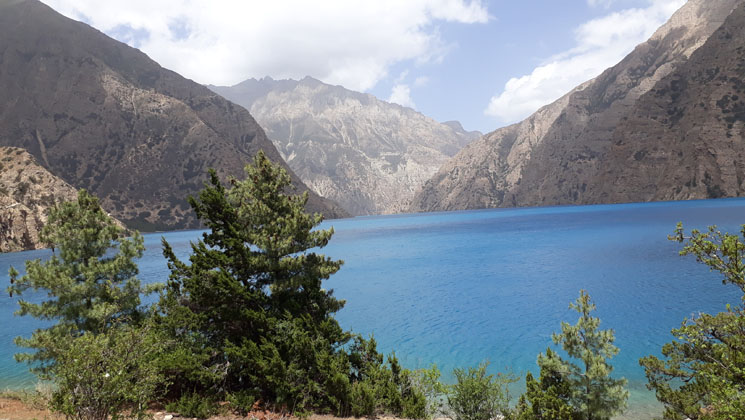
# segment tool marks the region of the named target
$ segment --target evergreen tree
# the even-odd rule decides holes
[[[526,393],[519,399],[516,420],[573,420],[573,410],[569,403],[572,396],[572,390],[570,384],[565,378],[566,372],[561,371],[566,364],[548,347],[545,355],[541,354],[537,357],[540,368],[540,376],[537,382],[529,371],[526,375]]]
[[[701,314],[683,321],[681,327],[672,331],[677,340],[663,345],[662,352],[665,359],[649,356],[641,359],[640,364],[644,367],[648,382],[648,388],[655,390],[657,398],[665,406],[664,419],[740,419],[745,411],[745,309],[742,304],[735,306],[728,305],[725,311],[715,315]],[[685,236],[682,225],[678,224],[675,233],[670,239],[685,244],[680,255],[694,255],[698,261],[721,273],[723,284],[734,284],[743,291],[743,302],[745,302],[745,226],[741,227],[741,236],[719,232],[714,225],[706,232],[693,230],[690,237]]]
[[[16,315],[29,315],[39,319],[57,322],[49,328],[36,330],[30,338],[17,337],[16,344],[32,349],[36,352],[16,355],[16,360],[30,362],[33,371],[46,378],[55,361],[56,343],[87,333],[98,334],[105,331],[115,323],[121,324],[120,320],[124,319],[135,323],[143,317],[138,309],[141,294],[154,290],[158,286],[142,287],[136,276],[138,272],[134,259],[141,257],[144,249],[142,236],[135,232],[131,239],[122,238],[124,231],[101,208],[96,198],[81,189],[76,201],[61,203],[50,210],[48,220],[39,237],[57,251],[48,261],[34,260],[26,261],[26,274],[19,278],[16,269],[10,268],[11,285],[8,292],[22,296],[28,290],[42,290],[47,292],[47,299],[39,303],[34,303],[24,300],[19,301],[20,308]]]
[[[180,343],[164,360],[164,368],[176,376],[174,383],[217,393],[241,390],[255,392],[257,398],[294,410],[330,404],[326,385],[334,381],[333,372],[348,366],[345,353],[337,351],[352,336],[342,330],[332,315],[342,307],[344,303],[322,288],[322,281],[338,270],[342,263],[309,250],[324,248],[334,231],[313,229],[322,221],[321,215],[309,215],[303,210],[308,194],[294,195],[285,193],[291,186],[290,177],[284,169],[272,164],[262,151],[245,167],[245,180],[229,179],[230,189],[222,185],[214,170],[210,170],[208,182],[196,198],[190,197],[188,201],[208,230],[201,240],[193,244],[189,265],[179,260],[168,243],[163,239],[164,252],[172,272],[167,289],[161,300],[161,325]]]
[[[571,390],[571,396],[569,400],[576,418],[586,420],[606,420],[625,409],[628,392],[625,387],[627,381],[623,379],[615,379],[610,376],[613,369],[608,360],[618,354],[618,348],[613,345],[614,335],[613,330],[599,330],[600,320],[590,314],[595,308],[588,294],[582,290],[578,299],[569,307],[579,313],[580,317],[574,326],[562,321],[560,334],[553,334],[552,338],[555,344],[560,344],[568,356],[579,361],[581,365],[564,360],[556,354],[539,358],[539,364],[551,372],[561,374]]]

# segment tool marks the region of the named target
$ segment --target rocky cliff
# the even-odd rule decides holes
[[[738,17],[744,6],[742,0],[690,0],[646,42],[640,45],[622,61],[596,78],[583,84],[522,122],[495,131],[470,144],[441,168],[416,196],[412,205],[414,211],[448,210],[493,207],[661,200],[677,198],[702,198],[739,195],[744,191],[737,174],[743,171],[738,155],[729,152],[743,145],[743,130],[736,120],[740,97],[737,92],[742,85],[742,32]],[[703,93],[703,102],[693,99]],[[675,168],[675,175],[663,168]]]
[[[46,244],[40,243],[39,234],[47,219],[49,209],[56,204],[65,201],[75,200],[77,193],[74,188],[39,165],[34,157],[23,149],[10,147],[0,147],[0,252],[13,252],[17,251],[44,248]]]
[[[115,40],[84,24],[64,17],[36,0],[1,0],[0,9],[0,146],[17,146],[28,150],[46,168],[77,188],[85,188],[99,197],[104,208],[129,226],[144,230],[163,230],[198,226],[185,198],[201,189],[208,167],[215,167],[223,179],[229,175],[242,176],[244,166],[258,150],[263,149],[272,160],[283,163],[280,155],[248,111],[226,100],[204,87],[160,66],[141,52]],[[347,215],[343,209],[311,192],[308,208],[331,217]],[[308,189],[293,173],[294,184],[300,192]]]
[[[262,127],[291,167],[309,187],[322,196],[333,199],[354,215],[396,213],[407,209],[414,194],[444,163],[466,144],[479,137],[482,133],[467,131],[457,122],[440,123],[411,109],[379,100],[373,96],[326,84],[308,77],[300,81],[265,78],[260,80],[250,79],[232,87],[209,86],[216,92],[248,109]]]

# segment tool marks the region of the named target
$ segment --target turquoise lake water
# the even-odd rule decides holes
[[[721,277],[689,257],[679,257],[680,245],[666,239],[680,220],[688,230],[716,224],[723,230],[737,232],[745,221],[745,199],[514,209],[367,217],[327,221],[323,227],[333,226],[336,232],[330,244],[322,252],[346,263],[325,285],[348,303],[336,316],[344,327],[366,335],[373,334],[384,352],[395,350],[403,365],[413,369],[436,363],[447,377],[454,367],[474,365],[488,358],[493,372],[509,370],[523,376],[528,369],[536,373],[535,356],[551,344],[551,333],[559,330],[561,320],[574,323],[578,316],[567,307],[586,288],[597,305],[602,328],[614,328],[620,353],[613,361],[616,375],[629,378],[630,408],[624,418],[648,418],[660,410],[646,384],[638,359],[649,354],[659,355],[661,346],[672,338],[669,331],[693,313],[723,311],[727,303],[739,304],[740,298],[737,287],[721,285]],[[37,382],[24,366],[13,362],[12,354],[18,351],[11,341],[14,336],[27,335],[40,325],[37,321],[12,316],[18,301],[4,293],[0,296],[0,389],[32,386]],[[141,279],[146,282],[163,281],[169,273],[160,252],[160,238],[164,235],[182,257],[187,257],[189,241],[199,238],[199,230],[145,235],[147,254],[139,261]],[[8,285],[7,266],[22,268],[26,259],[47,257],[49,250],[0,255],[0,286],[4,291]]]

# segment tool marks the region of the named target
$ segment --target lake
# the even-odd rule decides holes
[[[560,330],[560,321],[575,322],[578,316],[567,305],[576,299],[580,289],[586,289],[597,305],[596,315],[602,319],[601,327],[614,329],[620,353],[613,361],[616,376],[627,377],[631,393],[630,408],[624,418],[649,418],[660,410],[651,392],[645,389],[645,377],[637,359],[648,354],[659,355],[661,346],[672,338],[669,332],[694,313],[724,311],[726,303],[740,303],[739,289],[721,284],[721,277],[689,257],[677,255],[682,245],[666,240],[680,220],[687,230],[717,224],[721,229],[735,233],[745,221],[745,198],[678,202],[508,209],[366,217],[327,221],[322,227],[334,226],[336,234],[322,253],[345,262],[343,268],[324,284],[348,303],[336,316],[342,326],[365,335],[374,334],[382,352],[394,351],[407,368],[421,368],[436,362],[448,380],[453,368],[474,365],[489,359],[492,372],[509,370],[523,377],[527,369],[537,373],[536,356],[551,344],[551,334]],[[33,386],[36,382],[24,365],[15,364],[11,355],[19,350],[11,343],[14,336],[27,335],[40,324],[32,319],[13,317],[18,301],[4,293],[0,299],[0,389]],[[201,236],[198,230],[145,235],[147,253],[139,262],[141,279],[146,282],[163,281],[169,273],[160,251],[160,237],[165,236],[183,259],[188,255],[189,243]],[[7,266],[22,268],[25,259],[47,257],[49,250],[0,254],[0,288],[8,287]]]

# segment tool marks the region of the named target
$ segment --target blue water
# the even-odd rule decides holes
[[[625,418],[648,418],[659,409],[652,394],[644,388],[645,379],[637,359],[648,354],[659,354],[661,346],[672,338],[669,332],[686,317],[699,312],[717,312],[740,301],[737,287],[721,285],[721,277],[689,257],[679,257],[680,245],[666,239],[680,220],[687,230],[717,224],[724,230],[736,232],[745,221],[745,198],[680,202],[493,210],[354,218],[325,222],[324,227],[333,226],[336,232],[324,254],[346,261],[341,270],[324,284],[348,303],[336,316],[344,327],[366,335],[373,334],[384,352],[395,350],[401,362],[411,369],[437,364],[448,378],[453,367],[474,365],[488,358],[493,372],[510,370],[522,376],[528,369],[536,373],[535,356],[551,344],[551,333],[559,330],[561,320],[575,323],[577,316],[567,306],[585,288],[596,303],[603,328],[614,328],[620,353],[614,360],[615,374],[628,378],[631,391],[630,409]],[[11,337],[28,334],[40,323],[12,316],[17,301],[3,294],[0,300],[0,388],[31,386],[37,381],[11,358],[16,349]],[[145,235],[147,251],[139,265],[143,281],[163,281],[169,273],[160,252],[160,234]],[[7,265],[21,268],[25,259],[49,256],[49,250],[0,255],[0,287],[7,288]],[[172,232],[164,235],[183,258],[188,254],[188,242],[199,237],[200,231]]]

